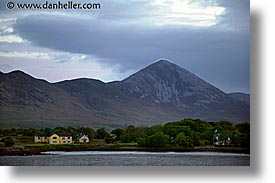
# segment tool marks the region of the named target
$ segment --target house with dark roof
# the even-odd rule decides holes
[[[86,135],[82,133],[80,133],[77,137],[77,142],[84,143],[88,143],[89,142],[89,138],[88,135]]]
[[[41,143],[58,144],[71,144],[73,143],[73,139],[71,134],[63,133],[50,133],[49,135],[45,134],[36,134],[34,138],[34,142],[37,143]]]
[[[61,133],[51,133],[49,136],[49,144],[72,144],[73,142],[72,136],[71,134]]]
[[[48,138],[47,134],[43,133],[37,133],[39,134],[35,134],[34,138],[34,142],[37,143],[48,143]]]

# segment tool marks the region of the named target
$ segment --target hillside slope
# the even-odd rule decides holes
[[[20,71],[15,71],[8,73],[0,73],[0,127],[32,127],[39,128],[61,126],[91,126],[96,128],[104,126],[111,128],[123,126],[131,124],[136,125],[149,125],[182,119],[183,118],[198,118],[211,121],[226,120],[236,122],[249,121],[249,104],[235,97],[231,94],[227,94],[188,71],[164,59],[154,63],[125,79],[121,81],[106,83],[97,80],[84,78],[54,83],[50,83],[44,80],[34,78]]]

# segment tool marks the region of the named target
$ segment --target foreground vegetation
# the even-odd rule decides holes
[[[136,127],[131,125],[124,128],[118,128],[108,132],[103,128],[95,130],[89,127],[73,128],[75,127],[57,127],[53,129],[48,128],[44,129],[4,129],[0,130],[1,146],[4,147],[20,146],[26,148],[45,150],[94,150],[105,149],[145,150],[156,149],[178,150],[183,149],[187,150],[198,149],[207,149],[215,147],[226,149],[246,149],[246,152],[249,151],[250,143],[250,124],[248,123],[233,124],[227,121],[213,122],[208,122],[197,119],[185,119],[180,121],[167,123],[163,125],[156,125],[149,127],[142,126]],[[80,144],[64,145],[38,144],[34,144],[33,139],[34,135],[38,133],[44,133],[48,134],[52,132],[62,132],[72,134],[74,140],[76,140],[78,134],[83,133],[89,136],[91,142],[87,144]]]

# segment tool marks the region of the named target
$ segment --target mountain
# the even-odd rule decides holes
[[[235,93],[229,93],[228,95],[233,98],[237,99],[243,102],[248,105],[250,105],[250,94],[248,94],[237,92],[233,92]]]
[[[225,93],[200,78],[194,74],[182,68],[175,64],[165,60],[161,60],[143,69],[120,82],[115,82],[114,85],[121,90],[133,97],[155,105],[169,105],[174,107],[184,115],[185,113],[185,117],[189,116],[194,118],[198,118],[216,121],[217,120],[245,121],[249,121],[249,105],[239,99]]]
[[[95,128],[104,126],[109,128],[120,127],[131,124],[136,125],[150,125],[172,121],[190,117],[203,119],[212,121],[225,120],[236,122],[249,121],[249,104],[248,104],[235,95],[227,94],[188,71],[164,59],[154,63],[125,79],[121,81],[107,83],[97,80],[84,78],[64,81],[56,83],[50,83],[44,80],[34,78],[20,71],[15,71],[8,73],[0,73],[0,127],[37,127],[74,126],[91,126]]]
[[[225,97],[226,94],[208,83],[204,81],[192,73],[172,63],[165,60],[161,60],[132,75],[121,82],[117,84],[123,91],[132,96],[136,98],[158,104],[163,103],[168,103],[173,104],[180,107],[193,106],[201,106],[207,109],[207,104],[214,103],[219,103],[221,98]]]

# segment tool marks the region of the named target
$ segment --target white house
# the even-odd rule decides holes
[[[83,133],[79,134],[78,138],[77,136],[77,141],[81,143],[88,143],[89,142],[89,138],[88,135],[82,134]]]

